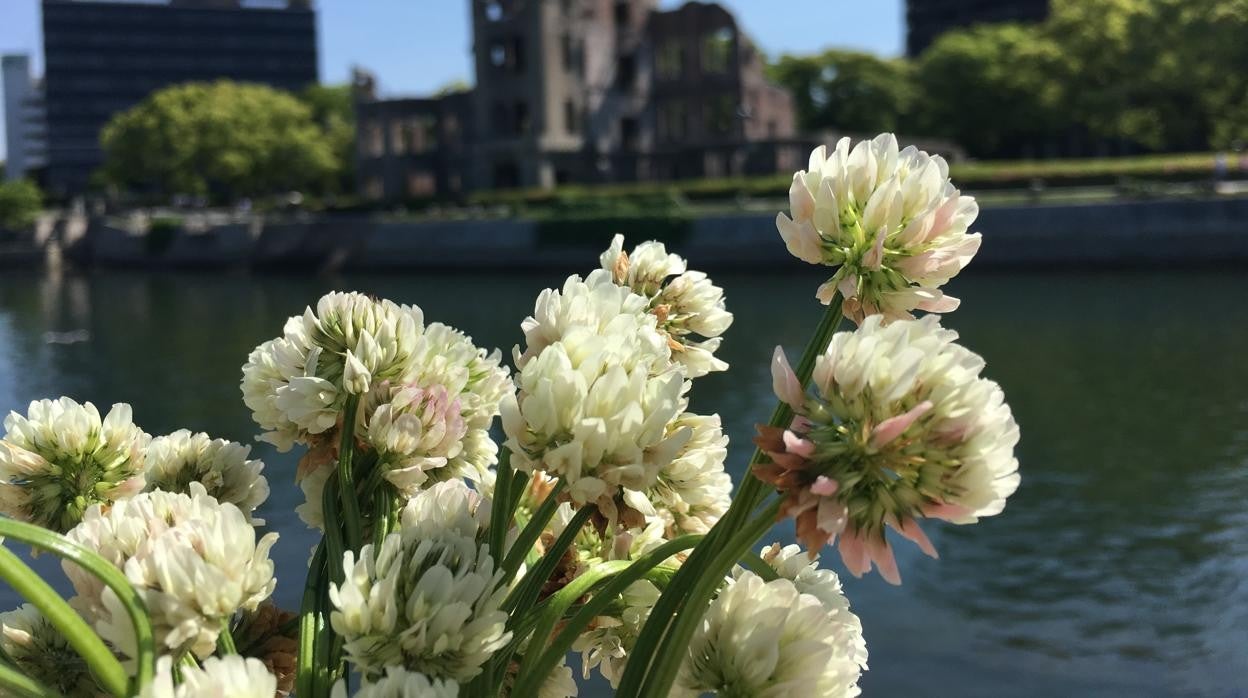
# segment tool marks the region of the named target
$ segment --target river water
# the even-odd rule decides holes
[[[1233,272],[1005,274],[970,270],[949,288],[965,302],[946,322],[988,361],[987,375],[1001,382],[1022,429],[1022,484],[1003,514],[971,527],[927,527],[943,558],[929,561],[906,544],[897,547],[905,585],[893,588],[874,577],[846,580],[847,594],[865,626],[871,666],[862,683],[865,696],[1248,696],[1248,299],[1248,281]],[[80,277],[46,277],[0,272],[0,413],[23,408],[30,399],[64,394],[101,405],[129,401],[139,424],[154,435],[185,427],[245,442],[255,434],[238,389],[239,369],[252,346],[279,333],[282,321],[329,289],[357,289],[424,307],[427,318],[449,322],[508,354],[539,289],[560,283],[562,274],[412,274],[334,278],[208,274],[99,273]],[[694,409],[722,413],[733,443],[729,466],[738,477],[750,450],[751,426],[771,413],[768,356],[778,342],[795,358],[821,311],[812,299],[817,276],[718,274],[737,319],[720,353],[734,368],[695,383]],[[261,514],[282,537],[277,547],[280,603],[296,607],[304,560],[314,540],[291,511],[300,497],[290,481],[296,456],[257,445],[274,490]],[[87,329],[89,342],[47,344],[45,332]],[[13,607],[16,597],[0,588],[0,606]],[[40,557],[38,568],[53,571],[53,561]]]

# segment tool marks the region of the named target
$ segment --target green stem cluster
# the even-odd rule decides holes
[[[769,487],[751,474],[747,474],[730,507],[677,572],[655,606],[641,632],[617,690],[618,698],[634,698],[668,694],[684,656],[684,651],[704,612],[726,575],[770,528],[781,503],[777,499],[758,516],[750,517],[769,494]],[[830,303],[794,371],[801,385],[805,386],[810,380],[817,357],[825,351],[841,322],[843,298],[838,295]],[[786,427],[793,418],[792,408],[781,400],[772,414],[769,426]],[[764,453],[756,449],[749,463],[750,468],[763,461]]]

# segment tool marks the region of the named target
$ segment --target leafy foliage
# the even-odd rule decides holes
[[[21,230],[31,227],[35,222],[42,206],[42,194],[37,186],[29,180],[21,179],[10,181],[0,181],[0,229]]]
[[[138,105],[115,116],[101,133],[105,157],[104,177],[119,186],[144,188],[168,194],[180,193],[223,197],[255,196],[293,189],[325,186],[340,171],[332,141],[316,120],[313,108],[293,96],[264,86],[220,81],[212,83],[187,83],[160,90]]]

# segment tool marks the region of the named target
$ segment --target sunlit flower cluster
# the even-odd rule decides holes
[[[899,584],[900,578],[884,529],[889,526],[934,557],[936,552],[917,523],[926,516],[964,524],[999,513],[1020,482],[1013,452],[1019,431],[998,384],[979,376],[985,362],[977,355],[954,342],[958,334],[940,327],[935,316],[883,325],[881,317],[872,315],[857,331],[838,333],[815,365],[813,395],[803,392],[779,349],[772,372],[776,394],[798,414],[789,430],[761,427],[758,443],[769,455],[771,462],[756,467],[755,473],[787,495],[783,513],[796,518],[798,537],[812,552],[836,540],[847,569],[859,576],[875,565],[887,581]]]
[[[560,291],[546,289],[539,298],[534,316],[525,321],[526,351],[516,350],[518,395],[503,400],[502,420],[516,468],[526,471],[540,470],[563,478],[573,499],[579,503],[614,494],[621,487],[643,490],[653,485],[661,467],[671,460],[690,435],[688,430],[668,431],[667,426],[682,410],[685,375],[670,365],[670,351],[655,327],[655,318],[644,311],[645,300],[623,287],[583,281],[574,275]]]
[[[335,631],[343,637],[345,654],[366,677],[377,678],[387,667],[400,666],[434,677],[465,681],[477,675],[485,661],[511,638],[505,628],[508,615],[499,608],[505,594],[487,546],[478,544],[468,529],[476,530],[463,481],[448,481],[418,494],[406,507],[400,532],[388,534],[379,548],[366,544],[357,556],[349,550],[343,562],[345,581],[329,588],[334,610],[330,618]]]
[[[144,458],[150,437],[133,423],[131,407],[126,404],[115,404],[103,419],[92,402],[78,403],[66,396],[56,400],[31,401],[25,416],[12,411],[4,420],[5,434],[0,443],[0,513],[61,532],[67,531],[80,521],[86,509],[96,503],[106,504],[132,496],[143,489]]]
[[[645,491],[623,490],[623,500],[625,504],[647,516],[658,516],[665,522],[670,533],[706,533],[719,519],[731,503],[732,482],[724,467],[727,454],[728,437],[723,434],[719,415],[706,416],[684,413],[668,425],[669,433],[688,428],[690,437],[672,460],[661,468],[654,484]]]
[[[750,696],[760,698],[786,698],[796,694],[835,698],[858,695],[859,666],[854,656],[858,644],[846,636],[843,625],[815,596],[800,592],[792,581],[782,578],[767,582],[751,572],[744,572],[726,586],[710,606],[688,649],[688,654],[677,681],[677,688],[692,696],[710,691],[723,696]]]
[[[429,477],[429,471],[444,468],[462,449],[466,428],[458,401],[448,395],[444,387],[435,385],[429,388],[407,386],[395,391],[389,402],[382,404],[370,415],[366,434],[369,443],[379,456],[378,464],[387,480],[406,496],[412,496]]]
[[[199,483],[190,483],[190,495],[160,491],[145,493],[117,503],[107,510],[97,505],[87,510],[82,522],[67,534],[69,539],[94,551],[122,570],[143,600],[151,616],[159,645],[172,654],[188,650],[203,658],[213,653],[223,622],[240,610],[254,610],[275,588],[274,567],[268,553],[278,534],[270,533],[257,541],[255,531],[236,506],[211,499]],[[134,656],[135,640],[130,620],[113,591],[104,587],[99,579],[68,560],[63,566],[79,596],[74,600],[80,612],[94,624],[99,634],[129,656]]]
[[[171,657],[162,657],[155,679],[142,694],[141,698],[272,698],[277,693],[277,679],[269,673],[261,661],[236,655],[221,657],[211,657],[205,660],[201,666],[180,666],[176,678]]]
[[[958,301],[938,289],[967,265],[980,247],[981,235],[967,232],[979,212],[974,198],[962,195],[949,181],[948,166],[944,159],[910,147],[900,150],[893,134],[883,134],[872,140],[859,142],[850,149],[850,138],[842,138],[830,153],[823,145],[811,152],[808,169],[795,174],[789,193],[792,218],[779,213],[776,224],[791,254],[806,262],[836,267],[833,277],[819,288],[817,296],[826,305],[838,291],[844,299],[843,313],[857,323],[877,312],[889,320],[911,317],[911,311],[947,312],[956,308]]]
[[[254,520],[253,513],[268,497],[270,492],[267,480],[261,473],[264,467],[262,461],[249,459],[250,447],[223,439],[212,439],[205,433],[193,433],[184,429],[168,435],[154,438],[148,448],[145,467],[147,491],[164,490],[170,492],[189,493],[189,483],[197,482],[203,485],[208,494],[219,501],[234,504],[254,524],[263,524],[263,520]]]
[[[624,236],[616,234],[610,247],[600,256],[601,268],[609,273],[609,278],[598,275],[591,277],[595,281],[607,278],[647,299],[649,312],[655,316],[672,352],[672,360],[682,364],[690,378],[697,378],[710,372],[727,370],[728,364],[712,356],[722,341],[721,336],[732,323],[733,317],[725,308],[723,290],[712,283],[705,273],[688,270],[686,261],[678,255],[668,253],[661,242],[643,242],[630,253],[623,251]]]

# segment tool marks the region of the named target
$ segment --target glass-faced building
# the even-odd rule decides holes
[[[47,148],[46,184],[53,195],[73,195],[87,189],[91,175],[102,162],[99,133],[113,115],[138,103],[155,90],[181,82],[226,79],[264,84],[295,91],[317,82],[316,15],[307,0],[252,2],[244,0],[185,0],[149,1],[42,0]]]

